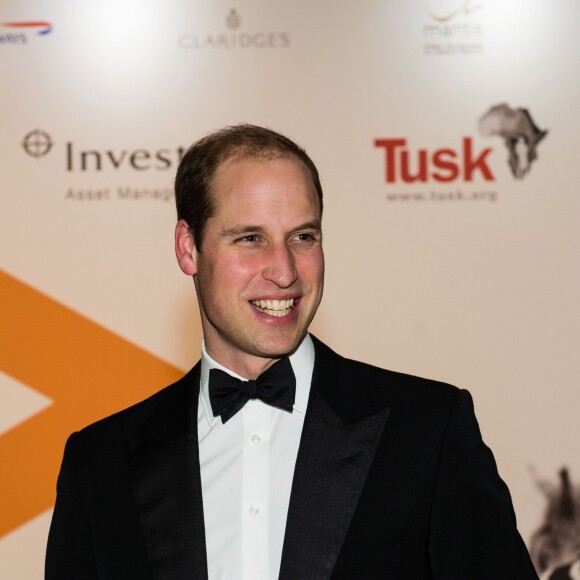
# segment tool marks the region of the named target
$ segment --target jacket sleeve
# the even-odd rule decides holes
[[[517,530],[515,516],[508,488],[499,476],[493,454],[483,442],[474,412],[472,399],[467,391],[461,391],[450,414],[440,454],[431,520],[430,539],[430,555],[433,578],[443,580],[465,580],[469,579],[496,580],[529,580],[538,578],[524,543]]]
[[[57,484],[57,498],[51,524],[48,540],[45,567],[45,580],[96,580],[98,577],[92,544],[90,521],[82,500],[75,464],[75,454],[77,434],[73,434],[67,442]]]

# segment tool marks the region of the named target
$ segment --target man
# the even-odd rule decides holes
[[[301,147],[271,130],[244,125],[224,129],[193,144],[180,165],[175,183],[178,217],[175,239],[177,260],[184,273],[194,278],[204,337],[201,361],[184,378],[144,402],[86,428],[68,440],[58,485],[58,495],[47,550],[46,578],[54,580],[173,580],[200,579],[221,580],[428,579],[528,579],[537,577],[518,532],[508,490],[499,477],[492,454],[482,443],[469,394],[450,386],[387,371],[342,358],[306,332],[322,298],[324,265],[321,228],[322,190],[316,167]]]

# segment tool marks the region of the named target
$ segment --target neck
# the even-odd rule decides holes
[[[223,366],[248,380],[254,380],[276,362],[283,358],[282,356],[278,357],[263,357],[252,355],[245,353],[230,353],[217,349],[213,348],[206,341],[205,346],[207,354],[214,360]]]

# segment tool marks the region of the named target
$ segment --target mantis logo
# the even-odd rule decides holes
[[[455,0],[439,0],[437,1],[431,0],[428,4],[427,12],[432,19],[439,23],[446,23],[461,15],[469,15],[481,9],[481,4],[473,0],[465,0],[461,1]]]

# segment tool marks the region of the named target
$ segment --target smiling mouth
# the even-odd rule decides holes
[[[295,301],[293,298],[286,300],[253,300],[249,302],[259,311],[275,317],[283,317],[289,314],[295,306]]]

